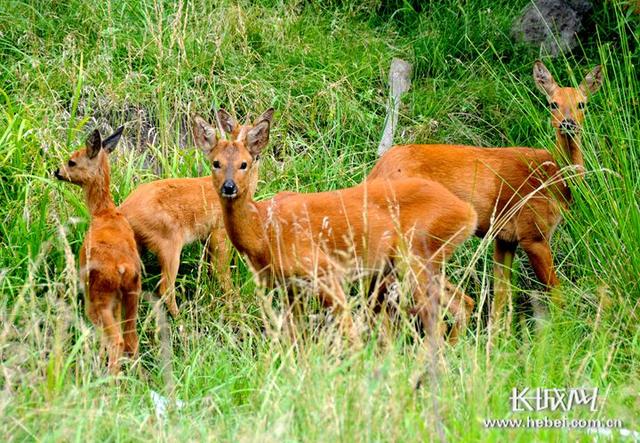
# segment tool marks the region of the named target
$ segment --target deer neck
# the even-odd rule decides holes
[[[115,210],[116,207],[113,201],[110,191],[110,176],[108,163],[103,162],[97,175],[89,182],[84,185],[83,188],[86,203],[92,218],[94,217],[99,213],[108,210]]]
[[[220,197],[223,217],[226,230],[230,240],[236,249],[248,257],[254,267],[260,264],[261,258],[266,257],[265,251],[266,247],[265,236],[263,227],[264,221],[260,213],[257,205],[246,191],[243,195],[233,199],[227,199]]]
[[[584,166],[583,156],[581,150],[580,135],[578,134],[571,135],[564,133],[559,130],[556,130],[557,147],[562,157],[562,163],[574,166],[575,170],[569,173],[573,178],[573,180],[581,181],[583,176]],[[572,202],[572,196],[571,189],[567,186],[566,175],[561,185],[558,188],[558,194],[562,196],[563,200],[567,203]]]
[[[564,133],[559,130],[556,130],[556,135],[557,145],[563,157],[563,161],[568,161],[572,165],[578,166],[583,169],[584,167],[584,162],[581,150],[581,142],[579,134],[571,135]]]

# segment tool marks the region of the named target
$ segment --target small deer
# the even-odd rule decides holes
[[[143,184],[130,194],[119,208],[134,230],[136,241],[140,248],[149,250],[158,257],[161,270],[159,292],[172,316],[177,316],[179,312],[175,297],[175,282],[179,266],[181,252],[184,246],[198,240],[203,241],[209,237],[209,254],[213,270],[226,293],[232,290],[232,284],[228,267],[231,252],[227,243],[218,196],[213,188],[210,176],[195,178],[180,178],[159,180]],[[224,110],[219,110],[217,114],[223,130],[235,140],[245,138],[248,131],[252,126],[248,123],[240,126],[235,119]],[[254,195],[258,180],[258,168],[255,167],[249,180],[249,192]],[[264,120],[271,123],[274,109],[269,109],[255,120],[255,125]]]
[[[255,203],[251,194],[251,177],[257,165],[255,159],[268,143],[270,123],[265,119],[248,131],[245,140],[218,140],[214,129],[201,118],[196,117],[194,131],[196,142],[211,162],[213,186],[220,199],[224,224],[231,242],[247,259],[259,285],[267,287],[278,285],[288,288],[302,283],[311,285],[325,306],[332,309],[340,321],[341,328],[352,340],[357,340],[342,283],[350,277],[350,272],[361,270],[383,271],[399,264],[401,257],[408,255],[411,274],[415,284],[414,299],[417,310],[428,332],[433,330],[431,307],[441,292],[442,286],[433,284],[437,279],[434,264],[441,265],[457,246],[472,234],[476,227],[476,214],[471,206],[456,197],[440,184],[420,179],[411,179],[395,181],[380,180],[337,191],[306,194],[283,192],[268,200]],[[453,312],[457,320],[468,319],[474,303],[468,296],[455,293],[446,303],[452,310],[465,309],[466,313]]]
[[[138,338],[136,328],[138,301],[141,289],[141,265],[132,229],[126,219],[114,204],[110,190],[110,171],[108,155],[116,146],[121,136],[123,128],[121,127],[103,141],[98,130],[94,130],[86,142],[86,147],[73,153],[67,162],[58,168],[54,173],[57,179],[73,183],[82,187],[91,218],[91,222],[80,251],[80,278],[84,286],[85,303],[87,315],[93,324],[102,328],[107,343],[109,372],[116,375],[120,369],[120,359],[123,352],[132,357],[137,356],[138,346]],[[121,314],[124,306],[124,321],[121,326]]]
[[[461,199],[472,204],[478,215],[477,236],[495,235],[494,268],[495,281],[492,319],[497,322],[510,296],[510,285],[512,260],[518,244],[524,249],[537,276],[549,291],[559,284],[554,268],[549,241],[561,218],[561,212],[571,201],[570,189],[561,177],[561,163],[570,163],[580,171],[584,170],[580,141],[580,134],[588,97],[599,89],[603,81],[601,67],[597,66],[588,74],[578,88],[559,87],[546,67],[540,61],[536,61],[533,70],[535,83],[547,97],[552,115],[552,123],[556,131],[557,145],[562,158],[557,161],[545,150],[526,147],[492,148],[443,144],[395,146],[383,155],[369,174],[368,180],[418,177],[438,181]]]

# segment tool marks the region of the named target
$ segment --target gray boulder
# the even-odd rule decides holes
[[[518,20],[514,24],[512,31],[516,39],[540,47],[542,51],[555,57],[564,51],[574,49],[578,43],[577,35],[583,27],[583,20],[592,9],[592,3],[588,0],[536,0],[526,7]]]

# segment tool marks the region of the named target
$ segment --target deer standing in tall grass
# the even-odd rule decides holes
[[[137,356],[138,346],[138,338],[136,328],[138,301],[141,289],[141,265],[132,229],[126,219],[114,204],[110,190],[110,172],[108,155],[116,146],[121,136],[122,126],[106,139],[102,140],[99,131],[95,130],[86,141],[86,147],[73,153],[67,162],[59,167],[54,173],[56,178],[76,184],[82,187],[91,217],[91,222],[80,251],[80,279],[84,286],[85,303],[87,315],[94,325],[103,329],[108,351],[108,367],[111,374],[119,373],[120,366],[119,362],[123,352],[132,357]],[[121,326],[122,309],[124,308],[124,321]]]
[[[471,206],[456,197],[440,184],[420,179],[411,179],[395,181],[380,180],[337,191],[304,194],[285,191],[266,201],[254,202],[251,193],[251,177],[257,167],[255,159],[268,143],[270,126],[269,121],[261,121],[248,131],[245,140],[217,140],[215,129],[197,116],[194,125],[195,140],[211,162],[213,185],[220,199],[224,224],[231,242],[247,259],[259,285],[269,287],[280,285],[288,288],[299,284],[311,286],[325,306],[331,308],[339,319],[342,331],[355,341],[357,338],[342,285],[351,272],[364,269],[384,272],[408,256],[408,266],[415,288],[413,295],[417,311],[427,331],[433,331],[431,306],[438,302],[449,307],[459,324],[467,321],[474,302],[464,294],[443,291],[436,265],[441,265],[457,246],[471,235],[476,227],[476,214]],[[440,293],[450,296],[447,300],[440,299]]]
[[[198,240],[203,241],[209,237],[209,254],[213,270],[226,293],[233,289],[228,266],[231,252],[228,245],[218,197],[211,183],[211,175],[195,178],[180,178],[159,180],[143,184],[129,195],[119,208],[133,228],[136,240],[141,249],[147,249],[157,256],[161,269],[159,292],[172,316],[178,316],[178,308],[175,297],[175,282],[179,266],[181,252],[184,246]],[[240,126],[235,119],[224,110],[219,110],[217,114],[223,130],[230,135],[233,140],[243,140],[251,127],[248,123]],[[254,168],[248,181],[248,191],[252,196],[256,190],[258,179],[258,168]],[[274,109],[269,109],[255,120],[255,125],[264,120],[271,123]],[[259,162],[257,156],[254,161]]]
[[[588,74],[578,88],[559,87],[546,67],[537,60],[532,71],[536,85],[546,95],[551,111],[551,122],[556,131],[557,147],[562,158],[557,160],[545,150],[526,147],[492,148],[444,144],[395,146],[383,155],[369,174],[368,179],[419,177],[438,181],[461,199],[472,204],[478,215],[477,236],[495,235],[494,268],[495,281],[492,320],[499,321],[509,296],[512,260],[518,244],[524,249],[538,278],[549,291],[559,284],[554,267],[549,241],[561,218],[561,210],[571,202],[570,188],[562,178],[562,163],[574,165],[579,172],[584,170],[580,139],[580,133],[584,118],[584,110],[589,96],[598,90],[603,81],[601,67],[597,66]]]

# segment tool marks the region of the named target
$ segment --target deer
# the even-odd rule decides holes
[[[460,243],[467,239],[476,229],[476,215],[471,205],[459,199],[443,186],[435,182],[415,178],[393,181],[383,179],[336,191],[312,193],[281,192],[271,199],[255,202],[251,192],[251,177],[258,165],[255,160],[268,143],[270,127],[269,120],[260,121],[248,131],[245,140],[218,140],[215,129],[196,115],[193,130],[196,143],[211,163],[213,186],[220,200],[222,219],[231,243],[247,260],[258,286],[266,288],[280,287],[285,289],[311,287],[321,302],[338,320],[340,329],[353,343],[358,341],[343,285],[355,271],[362,269],[383,272],[400,264],[403,256],[408,256],[406,264],[414,284],[413,296],[415,309],[427,331],[434,331],[433,308],[435,303],[448,306],[455,318],[455,326],[463,328],[473,309],[474,301],[464,293],[447,291],[447,284],[439,281],[439,269]]]
[[[94,325],[102,329],[107,348],[109,373],[116,375],[120,370],[120,360],[123,353],[134,358],[138,351],[138,336],[136,330],[137,309],[141,288],[141,265],[133,231],[123,214],[116,208],[110,190],[110,171],[108,155],[115,149],[121,137],[123,127],[121,127],[103,141],[98,130],[94,130],[86,140],[85,148],[75,151],[66,162],[53,172],[57,179],[78,185],[82,188],[91,219],[89,228],[80,250],[80,279],[83,285],[87,316]],[[122,312],[124,308],[124,322],[122,322]]]
[[[580,134],[585,115],[585,107],[589,97],[599,89],[603,81],[601,65],[589,72],[578,87],[560,87],[544,64],[538,60],[533,65],[534,82],[548,100],[551,113],[551,122],[556,134],[557,159],[547,150],[528,147],[485,148],[473,146],[438,144],[425,145],[415,144],[395,146],[382,155],[368,175],[367,180],[416,177],[434,180],[440,183],[459,198],[471,204],[478,215],[477,236],[491,235],[494,239],[494,298],[491,310],[491,321],[499,325],[507,299],[511,307],[510,281],[513,258],[518,245],[525,251],[537,277],[558,305],[562,304],[561,296],[557,292],[559,281],[555,271],[549,240],[562,218],[562,213],[571,203],[571,192],[562,168],[563,163],[572,166],[579,181],[584,168]]]
[[[159,293],[171,315],[175,318],[179,313],[175,295],[175,283],[180,262],[181,250],[188,244],[209,239],[208,250],[212,268],[220,283],[224,292],[229,293],[233,287],[228,267],[230,261],[231,251],[228,245],[218,197],[212,185],[210,175],[193,178],[175,178],[152,181],[141,185],[126,198],[119,208],[132,227],[140,250],[148,250],[158,258],[161,270]],[[242,126],[226,111],[221,109],[216,113],[221,129],[233,139],[243,139],[252,126],[248,121]],[[249,180],[249,192],[253,195],[257,187],[258,176],[256,167]],[[268,109],[255,120],[255,125],[264,120],[271,123],[274,110]]]

